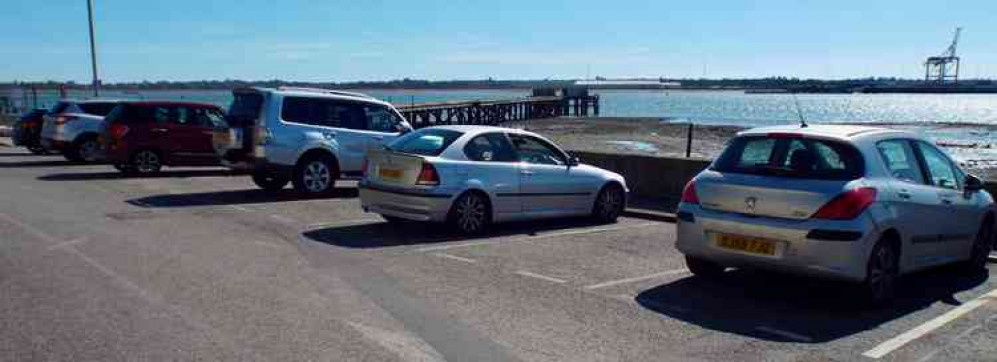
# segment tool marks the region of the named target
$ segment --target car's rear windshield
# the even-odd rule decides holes
[[[250,93],[234,93],[234,99],[226,115],[226,122],[229,126],[238,127],[250,124],[258,117],[263,103],[263,94],[252,92]]]
[[[393,151],[410,154],[414,154],[426,156],[438,156],[457,139],[463,134],[457,131],[440,129],[432,129],[413,132],[401,137],[390,144],[387,148]]]
[[[844,143],[793,136],[774,136],[746,136],[734,138],[725,150],[713,165],[713,170],[725,173],[736,173],[783,177],[830,180],[851,180],[861,177],[864,173],[864,165],[860,153],[853,147]]]
[[[91,102],[93,103],[80,103],[79,107],[84,113],[93,115],[102,116],[106,116],[116,107],[117,103]]]
[[[51,114],[57,114],[62,113],[69,107],[69,103],[65,102],[57,102],[51,109],[48,113]]]

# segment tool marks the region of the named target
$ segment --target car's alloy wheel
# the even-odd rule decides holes
[[[96,139],[90,138],[81,142],[78,146],[76,151],[78,155],[80,160],[87,162],[94,162],[98,161],[99,157],[100,146]]]
[[[971,271],[976,271],[985,268],[988,258],[993,247],[993,241],[994,237],[993,232],[993,224],[988,220],[981,227],[977,234],[973,244],[971,254],[966,266]]]
[[[594,215],[598,221],[609,223],[615,222],[624,209],[625,197],[621,188],[615,185],[611,185],[604,188],[597,197],[594,209]]]
[[[476,234],[483,231],[489,220],[489,215],[488,206],[485,200],[480,196],[474,193],[468,193],[459,198],[454,205],[451,217],[453,223],[460,231],[466,234]]]
[[[899,275],[898,256],[894,246],[886,242],[881,242],[875,246],[868,264],[865,286],[869,301],[875,305],[881,305],[890,301],[894,296]]]
[[[137,153],[133,157],[133,169],[141,173],[154,173],[160,171],[162,164],[161,158],[156,152],[149,150],[144,150]]]
[[[327,191],[330,187],[330,185],[333,180],[331,172],[327,164],[320,160],[315,160],[306,164],[302,174],[302,180],[306,188],[309,193],[321,193]]]

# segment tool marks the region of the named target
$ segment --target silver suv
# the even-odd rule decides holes
[[[84,100],[80,101],[64,100],[58,103],[45,115],[41,135],[41,143],[44,148],[50,151],[62,152],[67,160],[74,161],[95,162],[101,159],[101,150],[97,139],[102,127],[104,117],[121,102],[113,100]]]
[[[233,91],[234,99],[226,116],[227,128],[216,129],[214,136],[214,147],[224,165],[237,169],[251,170],[254,182],[264,190],[273,191],[281,189],[290,181],[298,191],[311,195],[327,194],[334,190],[336,180],[341,177],[361,177],[363,160],[369,148],[379,148],[412,129],[398,111],[388,103],[357,93],[318,89],[282,87],[277,89],[265,88],[240,88]]]

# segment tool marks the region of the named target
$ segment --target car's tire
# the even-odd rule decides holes
[[[154,150],[146,149],[144,150],[140,150],[132,154],[130,169],[134,172],[140,174],[154,174],[159,172],[163,165],[162,155]]]
[[[112,165],[115,169],[122,173],[129,174],[134,172],[134,168],[130,164],[124,163],[116,163]]]
[[[82,159],[75,146],[76,145],[72,145],[62,150],[62,154],[67,161],[74,162],[82,162]]]
[[[335,190],[335,183],[339,174],[339,169],[335,159],[327,155],[318,154],[309,156],[302,160],[296,165],[293,173],[292,182],[296,190],[303,194],[311,196],[322,196],[332,194]]]
[[[403,223],[408,222],[408,220],[401,218],[393,216],[385,215],[381,215],[382,218],[389,223],[394,224],[399,224]]]
[[[269,172],[252,172],[252,181],[259,187],[265,191],[270,192],[276,192],[284,188],[289,181],[286,176],[282,176]]]
[[[991,219],[987,218],[979,229],[973,244],[969,259],[963,263],[964,269],[968,272],[975,272],[986,269],[986,265],[990,254],[994,246],[994,225]]]
[[[475,235],[483,233],[487,228],[491,221],[491,209],[490,204],[486,197],[478,192],[466,192],[455,200],[448,213],[447,221],[453,228],[463,234],[470,235]]]
[[[602,188],[597,197],[593,206],[592,213],[592,218],[598,222],[603,223],[615,223],[624,210],[626,205],[626,196],[624,190],[618,184],[612,183]]]
[[[686,263],[688,268],[693,275],[706,278],[716,278],[722,276],[726,269],[723,265],[710,261],[696,257],[686,256]]]
[[[864,295],[864,299],[869,305],[874,307],[883,306],[889,304],[894,298],[899,280],[899,252],[897,244],[888,239],[881,239],[874,247],[867,264],[866,277],[862,284],[862,291]]]
[[[43,147],[39,145],[35,145],[37,146],[28,146],[27,148],[30,153],[37,155],[47,155],[49,152]]]
[[[89,163],[99,162],[100,158],[100,149],[101,147],[97,137],[93,135],[88,135],[82,137],[73,143],[72,147],[73,151],[72,151],[78,159],[78,161]]]

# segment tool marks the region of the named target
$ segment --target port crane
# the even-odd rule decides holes
[[[938,56],[928,57],[925,63],[925,82],[944,83],[949,81],[957,84],[960,64],[960,59],[957,55],[957,48],[960,37],[962,31],[962,27],[957,27],[955,31],[954,38],[952,42],[944,53]]]

